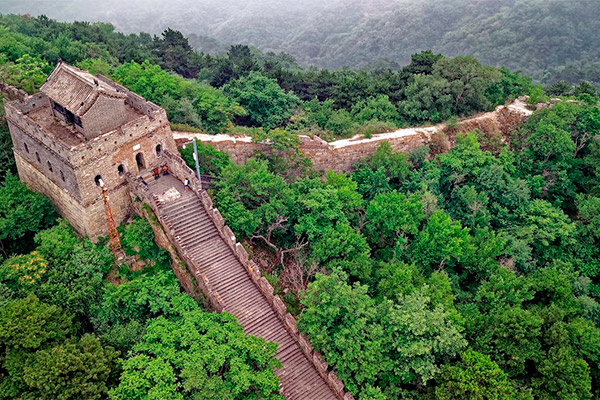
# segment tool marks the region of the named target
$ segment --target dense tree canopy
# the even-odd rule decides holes
[[[190,297],[182,292],[163,251],[155,245],[152,230],[147,221],[137,219],[121,228],[123,245],[128,255],[143,263],[141,270],[131,271],[125,266],[117,270],[108,247],[78,238],[66,221],[62,220],[51,228],[39,231],[35,237],[36,249],[30,253],[13,255],[0,265],[0,397],[7,399],[35,398],[40,399],[84,399],[217,398],[245,399],[249,398],[280,399],[278,378],[273,373],[279,364],[274,357],[276,345],[246,335],[231,315],[207,313]],[[23,196],[34,196],[22,187]]]
[[[507,70],[484,67],[473,57],[446,58],[430,51],[414,54],[411,63],[399,71],[392,68],[355,70],[343,69],[332,71],[300,68],[289,56],[262,53],[245,45],[233,45],[224,55],[207,55],[193,50],[188,39],[179,31],[168,29],[153,37],[145,33],[124,36],[108,24],[59,23],[43,16],[30,18],[9,15],[0,17],[0,78],[33,93],[40,86],[59,58],[96,73],[108,75],[130,89],[165,108],[175,128],[215,133],[240,131],[234,124],[270,130],[285,127],[292,132],[318,134],[327,139],[359,133],[366,135],[388,131],[405,124],[436,123],[450,118],[487,110],[512,98],[528,93],[532,84],[529,80]],[[591,90],[572,91],[577,96]]]
[[[0,183],[0,245],[3,250],[0,259],[13,252],[30,250],[32,240],[35,233],[50,226],[55,222],[57,215],[49,199],[27,189],[26,185],[9,172],[4,178],[4,182]]]
[[[237,324],[232,316],[205,312],[198,310],[184,313],[176,321],[170,321],[162,317],[157,318],[149,325],[143,338],[133,349],[136,355],[124,362],[120,385],[111,392],[112,399],[123,399],[170,398],[175,399],[212,398],[243,399],[254,398],[280,400],[278,380],[271,371],[280,365],[273,357],[277,346],[271,342],[265,347],[264,340],[244,335],[241,325]]]
[[[149,6],[141,8],[134,4],[113,2],[90,7],[80,1],[67,1],[60,3],[24,3],[18,0],[5,0],[3,12],[27,13],[33,15],[43,14],[69,21],[77,20],[110,21],[121,32],[149,32],[158,36],[143,35],[143,49],[130,49],[136,38],[126,35],[113,38],[114,27],[107,24],[93,24],[90,30],[85,22],[79,22],[75,37],[79,40],[110,37],[118,46],[120,54],[156,54],[155,48],[184,61],[182,65],[193,63],[193,57],[177,35],[160,33],[170,26],[190,33],[189,46],[214,54],[227,51],[227,44],[244,42],[263,49],[289,53],[272,54],[288,66],[291,53],[302,65],[335,68],[346,66],[376,70],[394,68],[410,62],[410,55],[423,49],[431,49],[451,56],[473,54],[486,64],[520,70],[549,84],[563,78],[576,85],[583,79],[599,81],[599,52],[592,44],[600,42],[597,17],[600,11],[598,3],[593,0],[566,2],[562,0],[500,0],[493,2],[469,0],[390,0],[385,3],[348,0],[329,2],[310,0],[287,4],[283,7],[281,2],[258,2],[241,7],[234,1],[224,1],[216,5],[209,1],[184,1],[172,4],[166,12],[160,9],[160,2],[151,2]],[[239,68],[223,68],[223,77],[237,71]],[[180,68],[180,74],[194,72],[193,68]]]
[[[247,120],[243,120],[242,122],[254,127],[264,127],[267,131],[282,125],[293,115],[293,107],[295,107],[298,101],[297,97],[291,92],[285,93],[279,86],[276,80],[264,76],[257,72],[253,72],[248,75],[231,81],[223,87],[224,92],[232,99],[240,104],[247,112]]]
[[[282,261],[265,267],[290,306],[299,312],[300,326],[351,391],[361,399],[392,399],[405,397],[495,399],[570,398],[593,399],[599,391],[596,343],[600,337],[598,240],[596,230],[598,209],[598,180],[597,106],[588,103],[560,102],[536,113],[501,146],[484,150],[485,135],[479,131],[457,136],[455,146],[448,152],[429,157],[427,149],[418,149],[411,155],[396,154],[385,144],[357,165],[349,178],[330,173],[322,179],[291,175],[268,159],[222,169],[214,198],[229,223],[258,247],[266,245],[277,253],[290,254]]]

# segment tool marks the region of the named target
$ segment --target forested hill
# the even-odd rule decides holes
[[[179,30],[189,36],[191,43],[201,50],[213,52],[223,50],[231,43],[241,43],[254,45],[265,51],[284,51],[293,55],[301,64],[332,68],[344,66],[361,67],[384,58],[402,65],[409,63],[411,54],[428,49],[450,56],[472,54],[485,64],[523,70],[526,74],[550,84],[559,78],[566,78],[573,83],[600,75],[600,48],[594,44],[600,43],[600,2],[593,0],[570,1],[558,0],[351,0],[316,1],[264,0],[255,2],[194,0],[172,0],[166,8],[157,0],[116,1],[108,0],[91,7],[81,0],[23,2],[19,0],[5,0],[0,12],[41,14],[64,20],[85,20],[108,21],[124,32],[148,31],[158,34],[168,27]],[[571,66],[567,71],[561,71],[564,66]]]
[[[447,57],[432,51],[416,52],[401,70],[302,69],[284,54],[265,54],[244,45],[231,46],[223,55],[196,53],[185,35],[171,28],[158,35],[116,33],[109,23],[63,23],[41,16],[0,15],[0,80],[34,94],[60,59],[94,73],[101,73],[163,107],[175,128],[205,132],[253,135],[253,140],[272,142],[241,166],[210,146],[198,143],[200,171],[215,178],[209,195],[237,239],[242,242],[311,343],[357,400],[421,399],[426,400],[600,400],[600,93],[586,81],[574,87],[563,81],[543,88],[516,72],[484,65],[472,56]],[[17,179],[10,135],[0,99],[0,399],[175,399],[280,400],[275,346],[246,335],[231,315],[210,313],[180,291],[168,253],[154,245],[151,216],[119,227],[124,252],[137,260],[135,269],[113,265],[108,246],[79,239],[65,221],[59,221],[50,200],[32,192]],[[299,150],[299,134],[336,138],[394,130],[402,126],[427,124],[446,121],[447,131],[432,136],[431,142],[406,154],[394,152],[388,142],[360,161],[349,174],[318,173]],[[458,118],[486,111],[526,93],[531,106],[554,99],[553,106],[538,110],[506,137],[477,131],[457,135]],[[169,2],[158,11],[175,14],[183,3]],[[436,27],[453,26],[451,8]],[[194,168],[191,145],[181,155]],[[52,166],[43,162],[34,167],[48,175]],[[86,18],[82,7],[69,10],[78,19]],[[287,14],[293,21],[303,9],[297,6]],[[66,10],[68,1],[54,5],[59,13]],[[314,36],[315,49],[328,42]],[[583,16],[578,28],[591,30]],[[489,4],[489,12],[502,11],[496,4]],[[577,48],[564,42],[561,52]],[[339,16],[340,33],[348,22]]]

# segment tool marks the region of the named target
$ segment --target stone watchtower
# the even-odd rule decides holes
[[[176,154],[176,148],[165,110],[103,76],[93,76],[88,72],[60,62],[37,94],[6,104],[6,115],[13,143],[13,149],[20,178],[32,189],[50,197],[61,215],[69,220],[77,231],[93,240],[108,233],[104,204],[99,182],[103,181],[110,197],[111,207],[115,221],[120,224],[128,212],[130,197],[128,187],[122,176],[126,170],[135,175],[146,169],[158,166],[160,153],[166,149]]]

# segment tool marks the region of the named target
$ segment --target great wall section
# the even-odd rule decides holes
[[[330,399],[351,400],[354,396],[344,391],[344,385],[310,343],[306,336],[299,332],[295,319],[261,273],[244,248],[237,240],[194,173],[178,155],[163,151],[161,163],[167,164],[171,173],[170,182],[151,180],[147,187],[128,172],[126,177],[134,205],[138,201],[150,205],[152,216],[137,206],[137,213],[151,220],[156,218],[161,227],[160,232],[166,239],[162,246],[174,248],[177,256],[187,265],[187,271],[183,271],[174,263],[173,268],[184,287],[193,296],[195,286],[203,293],[212,309],[233,314],[244,327],[245,332],[278,343],[277,357],[283,367],[276,372],[280,378],[282,394],[289,400],[325,400]],[[341,172],[350,171],[356,162],[374,152],[383,141],[387,141],[395,151],[408,152],[417,147],[429,144],[435,134],[446,130],[444,123],[431,127],[404,129],[385,134],[375,135],[369,139],[359,137],[328,143],[316,138],[301,137],[300,150],[313,161],[314,168]],[[526,106],[525,99],[518,99],[509,105],[497,107],[494,111],[460,121],[454,133],[478,129],[487,134],[505,137],[533,112]],[[237,162],[241,163],[269,144],[253,142],[249,137],[238,138],[189,134],[174,132],[175,140],[186,141],[194,137],[228,153]],[[187,178],[191,190],[185,192],[181,183]],[[178,194],[170,198],[165,194],[174,188]]]
[[[275,373],[280,377],[281,393],[289,400],[341,399],[348,400],[353,399],[352,395],[344,392],[344,385],[330,369],[319,353],[312,348],[307,337],[298,331],[295,318],[288,313],[282,300],[274,294],[273,288],[261,274],[257,266],[249,258],[245,249],[236,239],[230,228],[226,226],[220,212],[213,206],[210,198],[193,172],[178,155],[164,151],[161,162],[168,165],[170,174],[157,180],[149,179],[148,187],[129,172],[125,174],[136,211],[150,220],[157,219],[167,240],[161,244],[165,247],[173,246],[181,260],[186,263],[189,276],[174,263],[174,269],[187,291],[193,296],[196,285],[206,297],[211,308],[219,312],[227,312],[235,315],[247,334],[251,334],[279,344],[276,357],[283,366]],[[139,206],[139,202],[150,205],[153,215],[149,215]],[[182,182],[187,178],[191,190],[184,190]]]
[[[106,207],[119,223],[133,212],[148,219],[155,233],[157,243],[171,254],[173,271],[188,294],[201,301],[210,309],[235,315],[245,332],[278,344],[276,356],[283,366],[274,372],[280,379],[280,392],[289,400],[351,400],[354,396],[344,391],[344,385],[296,326],[296,321],[245,251],[212,203],[201,182],[179,156],[163,109],[101,76],[93,77],[85,71],[60,63],[54,71],[64,74],[58,81],[63,90],[74,90],[62,105],[76,97],[76,106],[95,101],[103,95],[119,99],[111,111],[124,110],[134,118],[114,128],[106,128],[86,139],[81,136],[91,133],[90,127],[98,127],[97,120],[85,122],[85,112],[81,113],[79,130],[72,126],[73,114],[70,120],[64,120],[54,113],[70,109],[55,105],[59,96],[50,97],[51,90],[30,95],[9,85],[0,84],[0,89],[10,101],[5,105],[19,176],[30,188],[49,196],[61,215],[69,220],[78,232],[96,241],[97,235],[107,231],[107,218],[102,230],[99,223]],[[167,164],[171,173],[158,181],[149,178],[151,166]],[[112,201],[100,209],[98,205],[104,195]],[[151,183],[146,185],[137,180],[143,175]],[[182,183],[187,178],[191,190],[184,190]],[[95,218],[91,232],[88,223],[90,215]],[[78,149],[85,151],[82,157]]]
[[[149,219],[159,244],[171,253],[174,271],[186,292],[198,299],[202,299],[210,309],[235,315],[246,332],[279,344],[276,355],[283,367],[275,372],[280,377],[281,393],[289,400],[351,400],[354,396],[345,392],[343,384],[298,328],[295,320],[243,247],[237,240],[194,173],[177,153],[174,140],[180,143],[195,138],[229,154],[234,161],[242,163],[270,144],[253,142],[251,138],[176,132],[172,135],[163,109],[101,76],[95,78],[83,71],[66,66],[62,68],[93,93],[120,99],[118,104],[108,106],[135,112],[131,120],[106,132],[85,139],[81,136],[92,131],[78,130],[56,117],[56,99],[39,93],[32,96],[6,85],[0,85],[0,89],[13,102],[7,104],[7,115],[20,176],[31,188],[50,196],[60,211],[80,233],[97,232],[104,211],[99,202],[99,180],[107,185],[101,188],[111,195],[113,212],[121,223],[128,210]],[[382,142],[389,142],[394,151],[405,152],[433,142],[438,134],[447,131],[447,126],[442,124],[429,127],[402,129],[368,138],[358,137],[328,143],[318,138],[300,137],[300,149],[318,170],[350,171],[355,163],[375,152]],[[509,105],[497,107],[494,111],[460,121],[452,134],[477,129],[489,135],[505,137],[531,113],[522,98]],[[167,165],[171,174],[145,185],[138,176],[148,176],[150,165]],[[88,227],[78,225],[83,217],[90,221]],[[191,190],[184,190],[182,182],[187,179]],[[49,118],[40,118],[41,113],[51,113]],[[453,139],[445,136],[448,149]],[[82,111],[83,127],[88,126]]]
[[[435,126],[400,129],[393,132],[374,135],[370,138],[359,136],[332,142],[327,142],[317,137],[300,136],[299,150],[311,160],[315,169],[325,171],[332,170],[336,172],[349,172],[357,162],[369,155],[374,153],[382,142],[388,142],[394,151],[407,153],[418,147],[431,144],[436,139],[435,135],[448,130],[446,124],[439,124]],[[505,137],[533,112],[526,105],[526,98],[519,98],[510,104],[498,106],[495,110],[459,121],[458,125],[447,138],[448,142],[440,144],[448,150],[452,143],[452,134],[471,131],[477,129],[487,135]],[[176,142],[181,143],[188,142],[194,138],[219,150],[225,151],[236,163],[243,163],[249,158],[253,157],[257,151],[264,150],[269,144],[254,142],[251,137],[246,136],[236,137],[223,134],[215,135],[201,134],[189,132],[173,131]]]

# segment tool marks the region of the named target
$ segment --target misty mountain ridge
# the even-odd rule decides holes
[[[105,1],[92,7],[79,0],[67,0],[57,4],[47,0],[34,1],[8,0],[0,9],[2,13],[46,14],[50,17],[68,21],[77,20],[111,22],[120,31],[131,33],[146,32],[158,34],[168,27],[182,31],[197,49],[211,53],[223,51],[231,44],[238,43],[253,45],[264,51],[285,52],[294,56],[301,65],[326,68],[363,67],[381,59],[404,65],[409,63],[411,54],[427,49],[450,56],[472,54],[485,64],[521,70],[539,80],[548,80],[548,71],[570,66],[570,81],[583,74],[582,69],[588,69],[587,75],[593,75],[600,65],[600,48],[594,44],[600,43],[600,2],[593,0],[570,2],[562,0],[361,0],[306,1],[270,0],[244,2],[239,0],[171,0],[167,7],[155,0]]]

